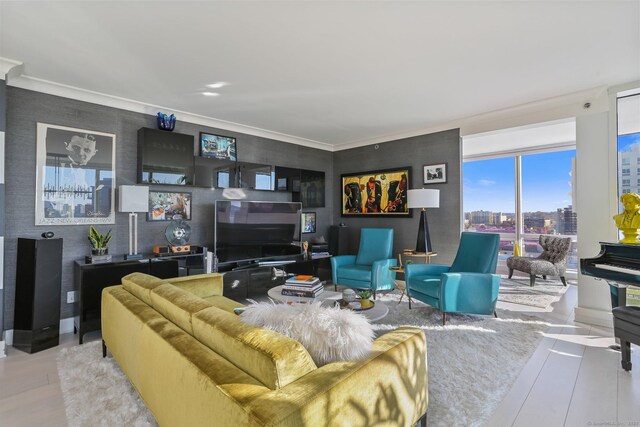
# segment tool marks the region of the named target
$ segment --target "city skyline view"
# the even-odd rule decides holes
[[[522,156],[522,206],[523,212],[554,212],[558,209],[567,207],[572,204],[571,169],[571,163],[575,155],[575,150],[562,151]],[[514,156],[487,160],[469,161],[463,163],[463,204],[464,212],[470,212],[482,210],[496,212],[515,213],[515,173]]]

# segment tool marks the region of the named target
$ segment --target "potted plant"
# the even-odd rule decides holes
[[[106,255],[108,252],[108,245],[112,237],[111,234],[111,229],[104,235],[98,231],[95,227],[91,226],[90,227],[88,238],[92,246],[92,250],[91,251],[92,255]]]
[[[372,291],[367,289],[363,290],[358,290],[357,293],[360,298],[360,301],[362,309],[366,309],[371,307],[372,305],[373,307],[373,303],[374,302],[369,299],[372,295]]]

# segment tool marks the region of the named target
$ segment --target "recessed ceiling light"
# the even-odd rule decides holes
[[[229,83],[223,82],[217,82],[215,83],[206,85],[206,87],[214,89],[220,88],[225,86]]]
[[[202,94],[206,96],[218,96],[221,94],[214,92],[203,92]]]

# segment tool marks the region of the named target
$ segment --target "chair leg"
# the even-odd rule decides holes
[[[530,286],[533,287],[535,283],[535,281],[536,275],[532,274],[530,276]]]
[[[509,273],[508,278],[511,279],[513,274],[513,271],[515,271],[511,268],[509,268]]]
[[[560,278],[562,282],[565,287],[567,286],[566,279],[564,276],[560,276]]]
[[[102,352],[103,358],[106,358],[107,354],[107,348],[106,344],[104,340],[102,340]]]
[[[417,425],[418,425],[421,427],[427,427],[427,414],[425,413],[418,421]]]
[[[495,318],[498,318],[497,313],[494,309],[494,313],[493,313]]]
[[[620,342],[621,350],[622,356],[621,354],[622,359],[621,363],[622,367],[625,371],[630,371],[632,368],[632,366],[630,354],[630,343],[629,341],[625,341],[621,339]]]
[[[446,322],[446,312],[442,312],[442,325],[445,326]]]
[[[374,290],[373,293],[373,298],[375,302],[376,299],[376,290]]]

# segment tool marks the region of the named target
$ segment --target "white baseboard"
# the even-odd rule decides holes
[[[575,321],[588,324],[594,325],[601,326],[613,329],[613,316],[611,311],[598,310],[580,307],[575,307]]]
[[[2,358],[6,357],[5,345],[5,341],[0,341],[0,358]]]
[[[74,324],[74,318],[73,317],[60,320],[59,329],[59,333],[61,334],[73,332]],[[13,345],[13,329],[5,331],[5,342],[7,346]]]

